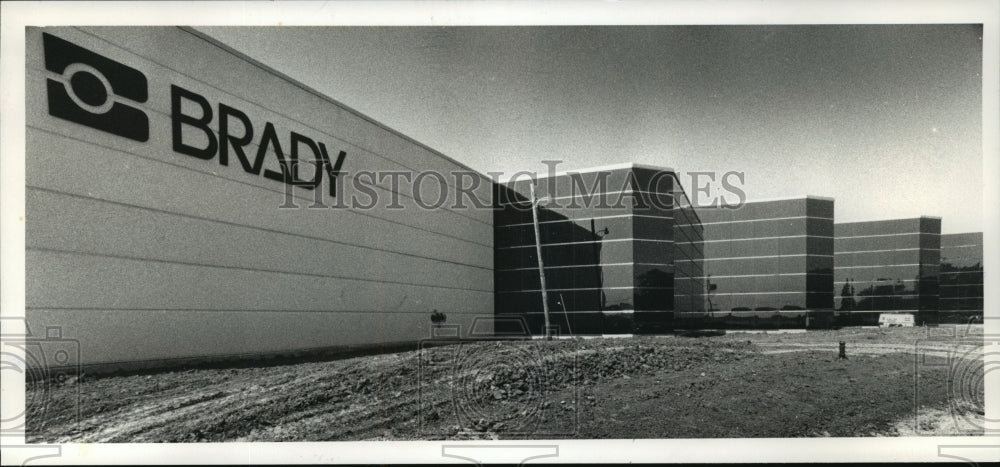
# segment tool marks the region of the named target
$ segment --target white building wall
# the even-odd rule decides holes
[[[264,354],[330,347],[348,347],[413,342],[427,336],[433,308],[447,315],[447,323],[469,326],[473,317],[493,314],[493,216],[488,208],[453,208],[457,192],[450,174],[466,167],[185,28],[30,28],[27,32],[26,312],[30,329],[37,335],[49,326],[60,326],[63,338],[79,340],[81,363],[130,366],[170,359]],[[447,202],[434,210],[417,207],[404,180],[398,209],[386,209],[391,191],[389,179],[371,189],[381,198],[375,209],[341,208],[309,209],[314,192],[295,187],[298,209],[280,209],[286,196],[284,183],[246,172],[231,149],[228,166],[177,152],[172,148],[171,85],[198,93],[210,103],[215,114],[210,127],[217,133],[219,102],[244,112],[254,127],[254,139],[245,152],[253,159],[266,121],[274,124],[281,148],[287,153],[292,130],[326,145],[333,160],[345,150],[342,201],[358,193],[352,186],[359,171],[432,171],[448,175]],[[143,143],[52,116],[48,107],[47,82],[60,76],[45,69],[43,31],[142,72],[148,81],[148,101],[131,104],[149,116],[149,139]],[[208,141],[193,128],[184,127],[184,142],[198,146]],[[426,178],[422,192],[430,202],[438,198],[436,180]],[[492,188],[484,178],[474,195],[488,206]],[[263,168],[280,170],[272,149]],[[197,116],[201,110],[184,100],[183,113]],[[334,205],[324,175],[323,203]]]

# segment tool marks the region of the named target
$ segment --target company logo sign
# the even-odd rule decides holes
[[[130,104],[146,102],[148,97],[147,81],[145,76],[137,70],[102,56],[57,37],[43,32],[43,40],[46,70],[62,75],[57,79],[48,79],[49,113],[53,116],[144,143],[149,139],[149,121],[146,113]]]
[[[204,96],[175,85],[171,85],[171,114],[173,151],[208,161],[217,157],[220,165],[229,165],[231,155],[235,157],[246,172],[295,186],[311,189],[318,187],[322,182],[324,173],[328,174],[331,180],[329,187],[330,196],[336,196],[336,181],[347,153],[341,150],[335,162],[331,160],[327,147],[323,144],[293,131],[289,135],[287,151],[283,149],[274,126],[271,122],[266,122],[259,136],[255,136],[255,129],[250,119],[244,112],[221,103],[218,104],[217,134],[210,125],[214,119],[212,106]],[[273,154],[282,171],[262,170],[267,154]],[[200,139],[207,141],[203,146],[185,143],[184,133],[200,133]],[[298,168],[304,163],[312,165],[314,169],[313,179],[301,179]],[[190,114],[184,113],[185,101],[195,104],[199,110]],[[312,153],[310,161],[301,159],[303,147]],[[256,140],[257,148],[255,153],[248,152],[245,148]]]
[[[335,197],[337,179],[347,153],[341,150],[333,160],[325,144],[293,131],[289,132],[287,145],[283,148],[272,122],[256,125],[260,135],[255,134],[255,125],[243,111],[219,102],[215,108],[202,94],[171,84],[170,93],[172,151],[205,160],[217,159],[220,165],[228,166],[231,158],[237,160],[246,172],[291,185],[311,189],[319,187],[325,174],[330,177],[329,194]],[[47,89],[50,115],[140,142],[149,141],[149,120],[147,115],[133,104],[148,101],[148,86],[146,76],[137,70],[47,33],[42,33],[46,69],[61,76],[57,79],[47,79]],[[299,167],[303,162],[314,167],[312,178],[300,178]],[[265,157],[274,154],[281,171],[264,168]],[[251,152],[245,149],[255,141],[258,150]],[[310,160],[302,160],[308,151]],[[192,141],[208,141],[201,145]]]

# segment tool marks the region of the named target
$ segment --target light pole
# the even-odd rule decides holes
[[[533,222],[535,237],[536,252],[538,261],[538,267],[542,297],[545,331],[545,339],[551,341],[549,311],[548,302],[541,243],[540,236],[540,229],[538,215],[538,204],[548,201],[548,197],[540,200],[536,199],[534,181],[533,179],[529,187],[530,187]]]
[[[603,309],[605,297],[603,286],[603,270],[600,259],[601,240],[610,233],[607,226],[600,230],[596,230],[595,219],[591,217],[590,222],[590,230],[595,239],[593,245],[595,270],[598,281],[598,287],[600,290],[600,296],[598,299],[598,309],[603,315],[604,311]]]

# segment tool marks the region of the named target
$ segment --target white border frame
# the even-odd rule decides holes
[[[983,23],[983,89],[984,263],[1000,265],[1000,116],[998,28],[1000,5],[995,0],[915,1],[904,2],[859,0],[801,2],[796,0],[738,0],[721,2],[496,1],[492,2],[203,2],[3,2],[0,6],[0,57],[2,118],[0,125],[2,192],[0,199],[0,301],[3,317],[20,316],[24,309],[24,256],[25,50],[24,27],[31,25],[352,25],[369,24],[392,25],[773,24]],[[4,436],[4,464],[31,461],[36,464],[153,463],[386,463],[409,462],[466,463],[470,459],[446,454],[446,446],[556,446],[556,456],[536,460],[542,462],[745,462],[994,460],[1000,456],[1000,443],[996,437],[913,437],[909,438],[769,439],[573,440],[547,441],[258,443],[180,444],[89,444],[39,445],[10,449],[19,440]],[[7,377],[2,379],[4,419],[24,405],[23,379]],[[482,461],[519,462],[511,449],[481,449]],[[986,394],[1000,394],[1000,372],[987,373]],[[985,302],[988,317],[997,317],[1000,295],[988,292]],[[987,400],[986,417],[999,419],[997,401]],[[1000,337],[999,320],[988,320],[986,332]],[[998,284],[996,269],[986,271],[986,283]],[[19,332],[8,326],[4,333]]]

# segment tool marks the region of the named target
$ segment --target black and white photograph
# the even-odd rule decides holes
[[[1000,259],[998,2],[954,2],[682,2],[3,2],[2,234],[3,464],[130,463],[449,463],[865,461],[983,461],[1000,459],[997,401],[1000,325],[994,266]]]

